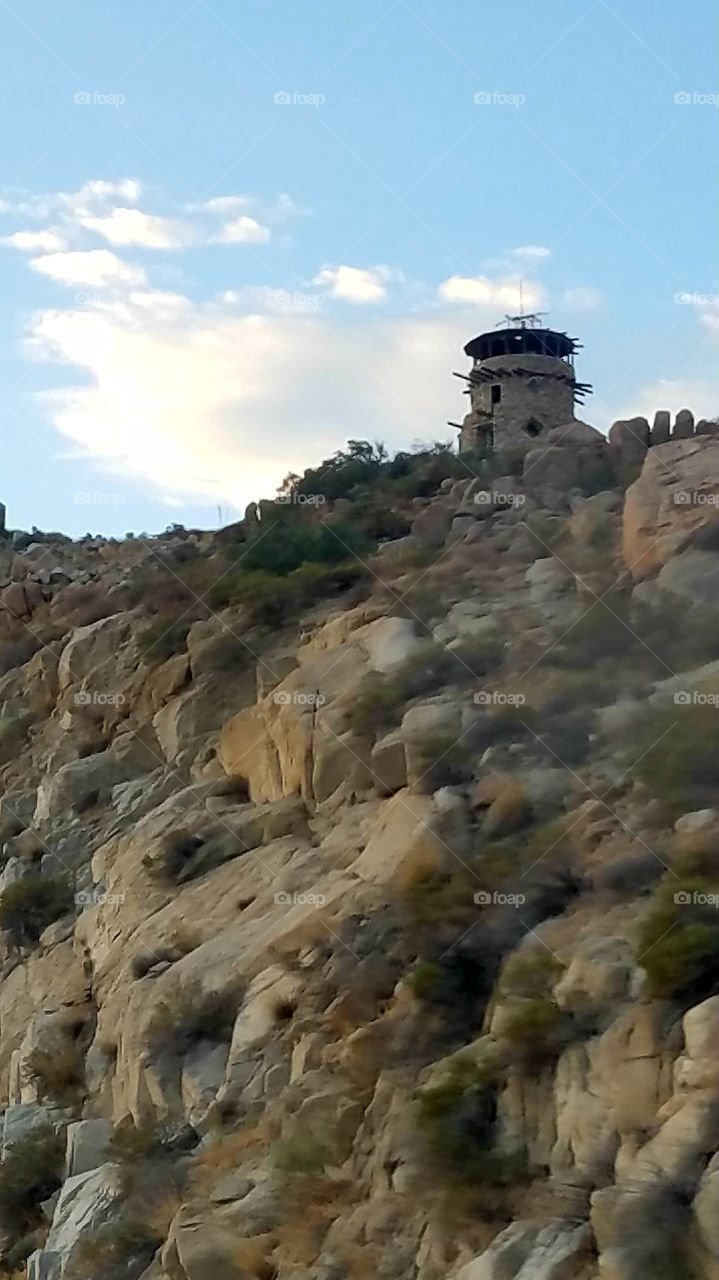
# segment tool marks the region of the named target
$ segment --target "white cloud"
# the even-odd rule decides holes
[[[91,250],[89,251],[59,252],[32,259],[29,265],[36,271],[60,283],[75,286],[97,287],[142,285],[146,278],[143,270],[127,263],[108,250]]]
[[[484,276],[466,277],[455,275],[443,282],[439,288],[439,296],[442,301],[454,304],[505,307],[518,312],[520,304],[520,284],[519,280],[503,279],[494,279]],[[543,289],[535,283],[525,282],[522,287],[522,301],[525,309],[535,309],[541,305],[544,299]]]
[[[456,313],[343,324],[310,313],[264,314],[190,303],[169,308],[150,293],[139,308],[131,292],[122,302],[92,308],[45,311],[33,324],[34,355],[74,367],[82,376],[79,385],[43,396],[47,411],[62,434],[104,465],[146,479],[163,494],[190,494],[237,506],[273,492],[285,474],[320,461],[350,437],[385,439],[391,447],[406,446],[415,439],[450,438],[444,420],[463,409],[451,371],[478,320]]]
[[[191,237],[190,231],[178,220],[149,214],[137,209],[117,206],[106,216],[79,215],[78,220],[81,226],[98,234],[114,245],[123,246],[137,246],[159,249],[173,249],[186,244]]]
[[[85,183],[75,192],[58,192],[38,195],[14,201],[6,201],[0,204],[0,213],[21,213],[35,219],[44,220],[59,213],[71,222],[77,213],[89,213],[107,208],[108,203],[119,199],[132,203],[140,198],[142,187],[136,179],[127,178],[116,182],[110,182],[100,179],[91,180]]]
[[[270,240],[271,234],[270,229],[260,223],[253,217],[246,215],[241,215],[224,226],[221,231],[212,237],[213,242],[227,244],[256,243],[264,243]]]
[[[552,256],[552,250],[544,246],[533,244],[519,246],[509,250],[509,254],[515,259],[529,263],[545,260]]]
[[[2,242],[22,251],[33,252],[39,252],[46,254],[61,251],[65,246],[65,242],[59,234],[52,230],[34,231],[25,230],[16,232],[3,238]]]
[[[363,304],[381,301],[387,297],[387,283],[393,274],[390,269],[384,266],[362,269],[342,264],[337,266],[323,268],[314,278],[313,283],[327,288],[331,296],[337,299]]]

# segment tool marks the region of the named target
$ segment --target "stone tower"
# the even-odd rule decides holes
[[[592,389],[586,384],[578,383],[575,376],[574,357],[579,344],[564,333],[541,327],[538,315],[506,316],[507,326],[480,335],[465,345],[464,352],[474,361],[469,375],[457,374],[467,381],[471,408],[460,429],[459,453],[491,450],[506,445],[528,445],[547,430],[574,421],[574,403]]]

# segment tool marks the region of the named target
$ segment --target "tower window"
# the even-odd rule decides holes
[[[501,385],[497,384],[493,384],[491,387],[491,403],[493,406],[497,404],[501,401]]]

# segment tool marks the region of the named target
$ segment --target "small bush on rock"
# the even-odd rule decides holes
[[[278,1143],[274,1150],[274,1163],[278,1171],[287,1174],[309,1174],[322,1172],[330,1162],[330,1154],[320,1141],[312,1135],[298,1132]]]
[[[186,639],[192,622],[188,619],[173,621],[171,616],[162,613],[137,631],[137,644],[138,650],[144,661],[150,665],[160,665],[170,658],[184,651],[186,647]]]
[[[719,716],[714,704],[693,702],[655,708],[638,717],[631,738],[629,771],[664,807],[669,817],[676,818],[682,814],[710,806],[714,802],[719,784]]]
[[[717,891],[716,885],[702,878],[680,877],[674,874],[664,878],[658,888],[640,929],[636,950],[638,962],[646,972],[650,993],[658,998],[673,998],[682,1002],[700,1000],[714,992],[719,981],[719,914],[714,903]]]
[[[199,982],[176,988],[168,1002],[157,1009],[150,1031],[150,1039],[160,1048],[165,1048],[179,1056],[184,1055],[193,1045],[202,1040],[224,1043],[230,1040],[240,1001],[239,991],[206,992]]]
[[[525,947],[513,953],[506,962],[501,977],[501,989],[504,994],[526,997],[545,997],[560,977],[564,967],[555,955],[546,948],[537,946],[530,948]]]
[[[553,1001],[544,995],[517,1002],[515,1007],[509,1010],[502,1022],[501,1034],[512,1050],[525,1063],[540,1063],[555,1057],[564,1045],[563,1027],[564,1019],[561,1011]]]
[[[490,1060],[478,1064],[469,1054],[456,1056],[449,1064],[442,1078],[421,1090],[418,1099],[418,1124],[430,1162],[447,1176],[462,1182],[504,1183],[515,1180],[520,1171],[492,1149],[497,1116],[496,1093],[499,1082],[499,1071],[496,1063]]]
[[[36,945],[42,932],[52,923],[73,909],[74,895],[70,884],[62,877],[44,877],[32,875],[16,882],[5,889],[0,897],[0,928],[8,933],[13,943],[19,947]]]
[[[0,1227],[14,1240],[37,1225],[42,1219],[40,1205],[61,1186],[64,1155],[64,1139],[50,1125],[31,1131],[9,1148],[0,1166]]]

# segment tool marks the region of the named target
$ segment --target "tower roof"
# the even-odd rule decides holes
[[[566,359],[574,354],[580,344],[565,333],[545,328],[517,324],[512,326],[483,333],[471,340],[464,348],[465,355],[480,361],[494,357],[514,354],[531,354]]]

